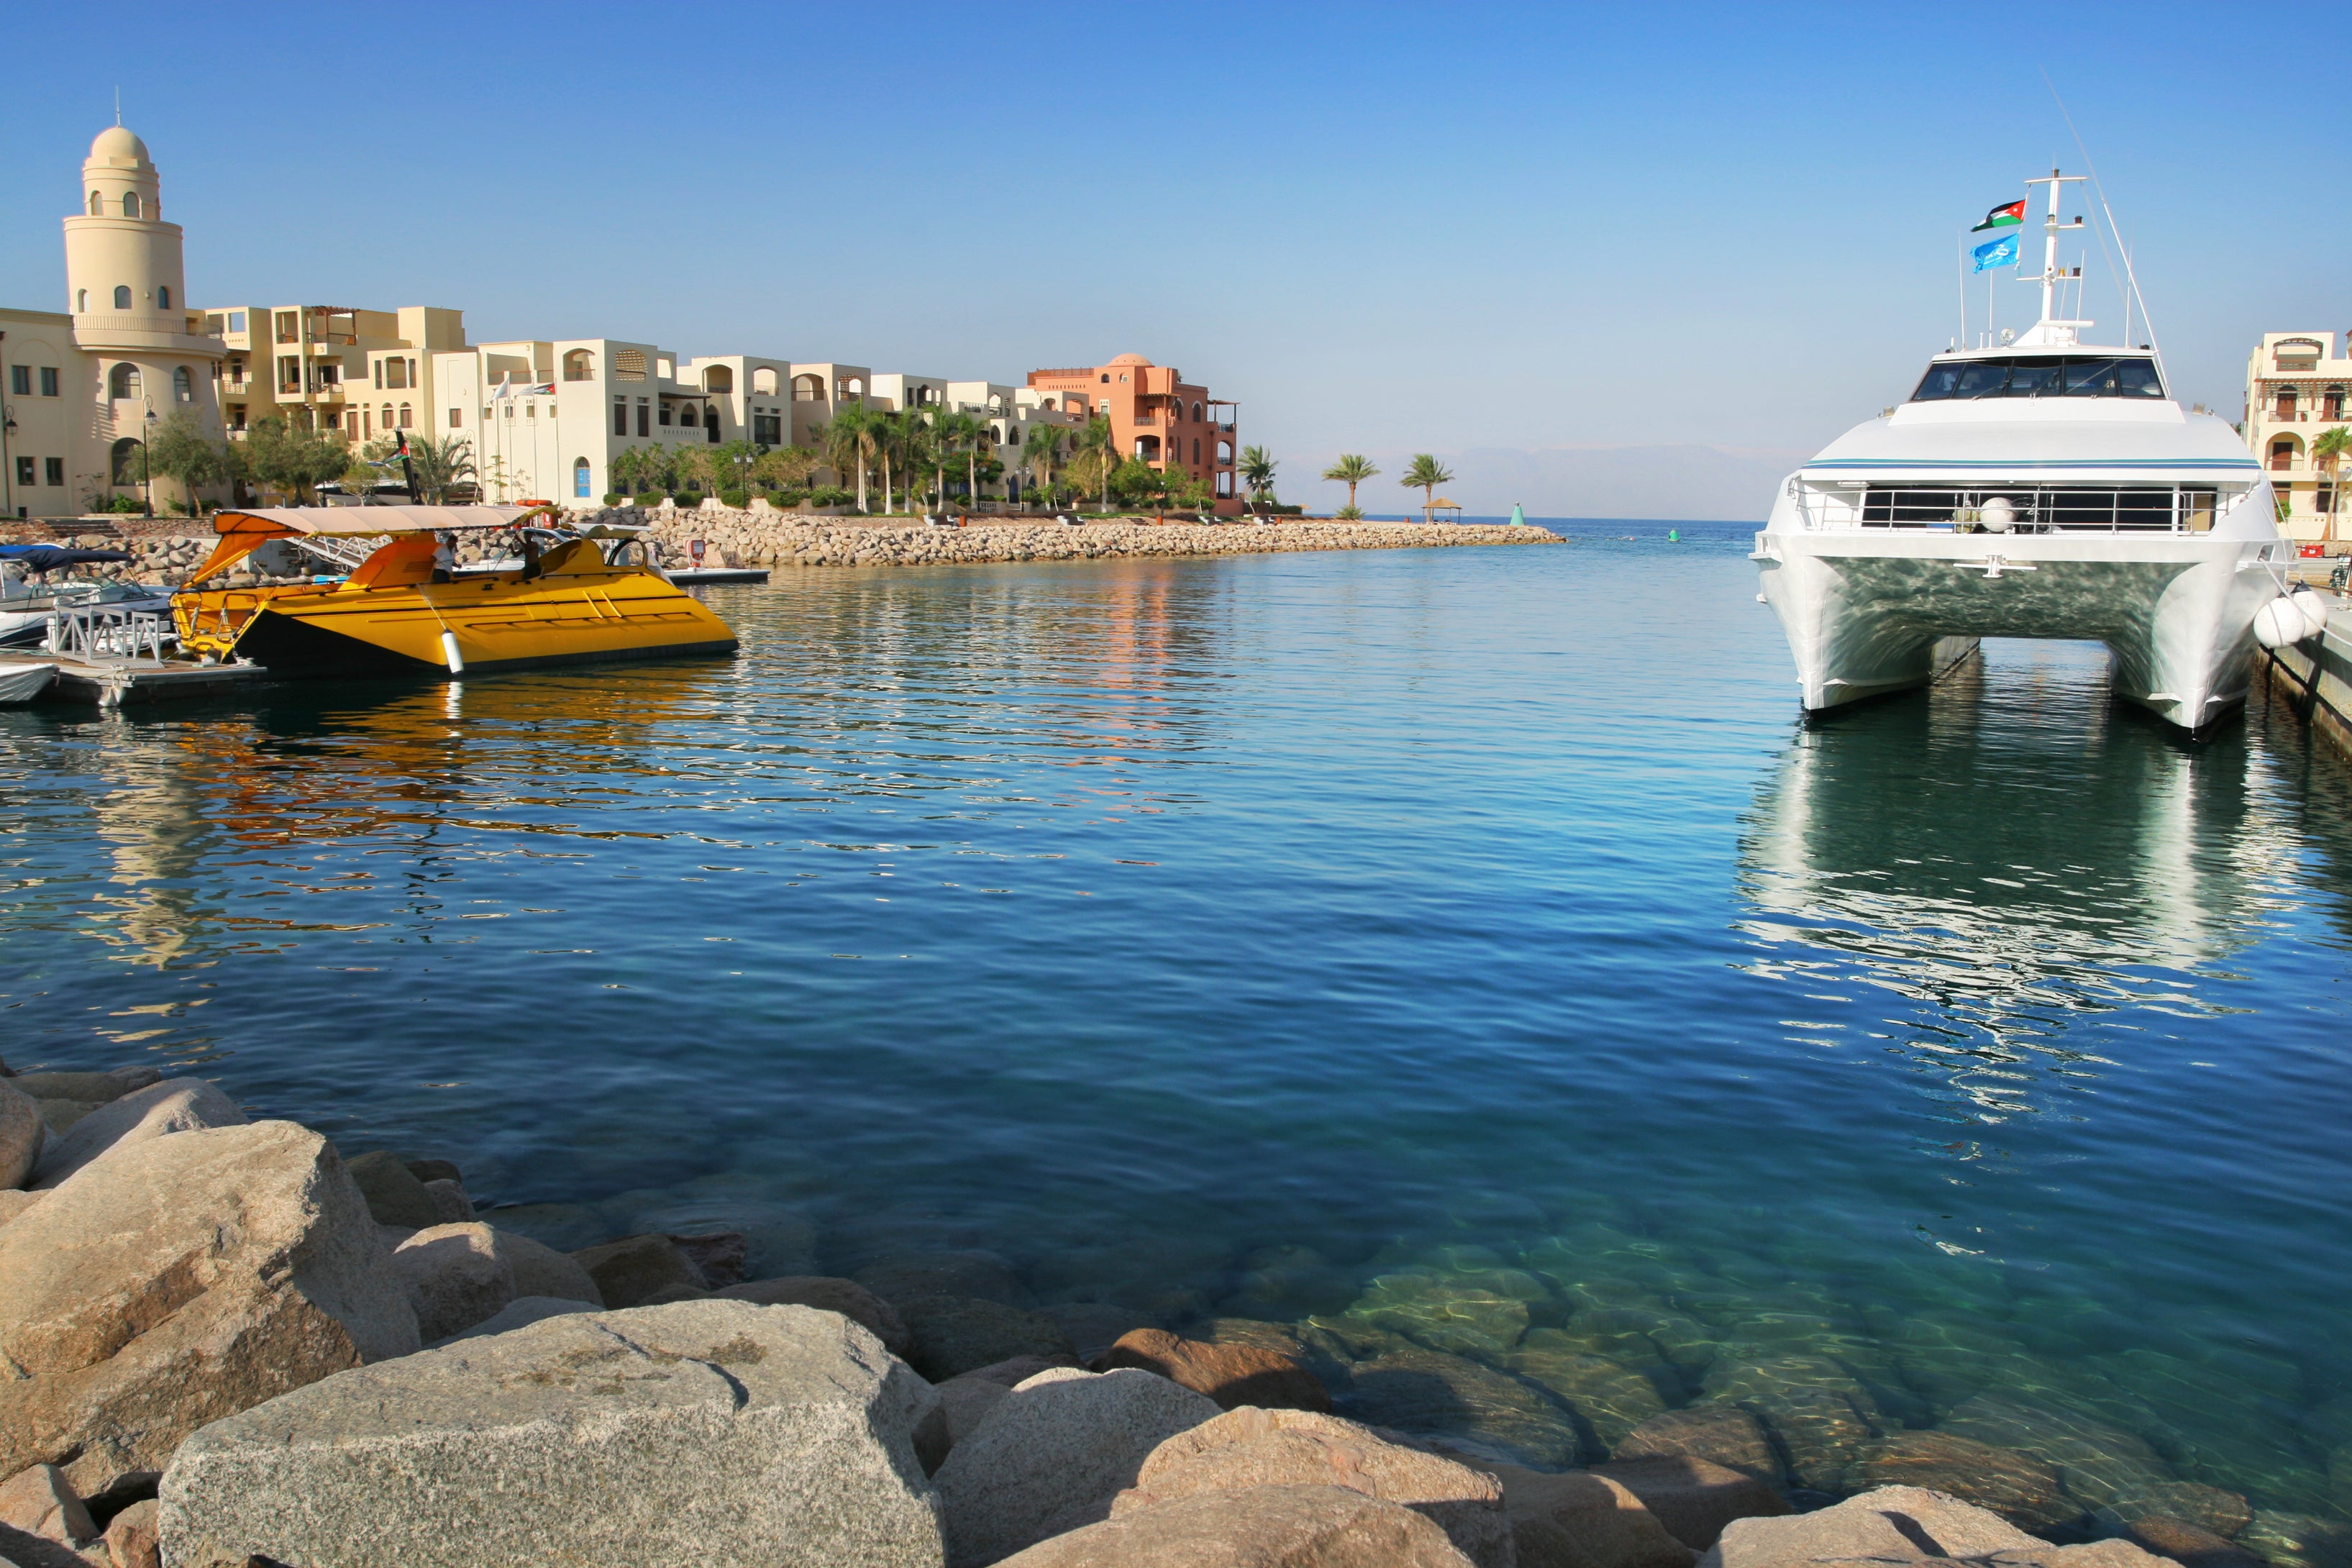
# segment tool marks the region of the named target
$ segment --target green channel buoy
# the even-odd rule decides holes
[[[1669,542],[1679,542],[1679,533],[1678,530],[1670,529],[1668,536]]]
[[[1527,521],[1522,504],[1516,502],[1509,521],[1512,526],[1526,526]]]

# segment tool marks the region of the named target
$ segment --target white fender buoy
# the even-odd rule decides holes
[[[2309,624],[2299,608],[2289,598],[2281,596],[2264,603],[2254,615],[2252,627],[2256,639],[2263,647],[2274,649],[2294,645],[2310,635]]]
[[[1980,510],[1980,519],[1985,528],[1991,532],[2006,533],[2012,531],[2016,518],[2014,504],[2006,497],[1995,496],[1986,499]]]
[[[448,672],[454,676],[463,674],[465,666],[457,642],[452,631],[445,629],[440,636],[441,646]]]
[[[2289,596],[2288,602],[2297,609],[2310,626],[2310,636],[2317,637],[2324,633],[2328,624],[2329,610],[2324,596],[2306,587],[2298,590]]]

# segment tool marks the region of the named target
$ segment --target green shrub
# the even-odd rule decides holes
[[[801,489],[779,489],[772,492],[771,498],[773,504],[785,509],[797,508],[808,500],[808,492]]]
[[[109,497],[95,510],[118,514],[142,513],[145,510],[142,499],[137,494],[116,494]]]
[[[635,499],[636,504],[646,507],[656,507],[665,500],[665,493],[657,489],[638,492]]]
[[[626,504],[628,498],[620,492],[606,492],[603,498],[603,504],[607,507],[616,507]]]
[[[810,504],[818,507],[846,505],[855,501],[856,495],[854,491],[845,488],[835,486],[815,487],[810,493],[808,499]]]
[[[751,497],[747,490],[740,489],[720,491],[719,499],[724,506],[736,510],[743,510],[749,506]]]
[[[688,489],[677,492],[674,498],[677,505],[682,509],[699,508],[703,499],[702,492]]]
[[[1359,507],[1351,506],[1341,506],[1334,512],[1334,519],[1341,521],[1360,521],[1364,515]]]

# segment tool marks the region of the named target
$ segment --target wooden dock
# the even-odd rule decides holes
[[[40,699],[43,702],[79,704],[105,709],[129,709],[159,703],[215,698],[248,689],[269,679],[269,671],[252,663],[214,664],[139,658],[86,659],[73,657],[44,654],[32,656],[59,666],[55,681]]]

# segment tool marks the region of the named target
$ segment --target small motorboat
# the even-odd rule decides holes
[[[47,689],[56,678],[58,668],[56,664],[0,659],[0,705],[22,705],[33,701]]]
[[[201,584],[274,539],[389,537],[343,578],[236,588],[182,589],[172,601],[184,656],[250,660],[281,675],[465,674],[573,663],[734,652],[739,643],[730,627],[662,573],[633,530],[596,529],[582,534],[551,528],[552,507],[394,507],[224,510],[214,516],[220,544],[192,577]],[[442,535],[509,530],[520,547],[508,569],[458,572],[444,552]]]

